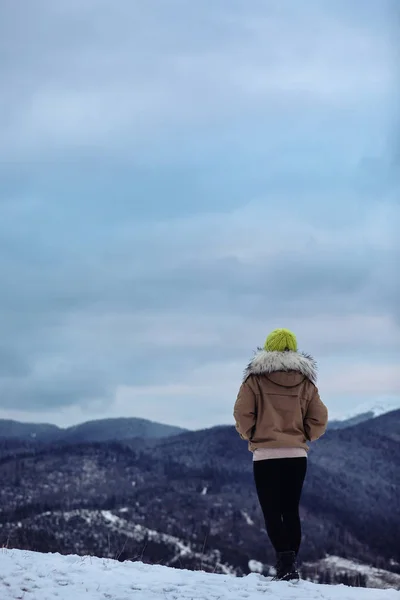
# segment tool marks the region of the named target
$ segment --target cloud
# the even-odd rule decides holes
[[[398,380],[398,363],[382,365],[378,365],[375,363],[359,364],[355,363],[345,371],[338,376],[338,373],[331,374],[331,378],[326,378],[325,382],[331,395],[339,393],[361,398],[392,395],[395,396],[400,396],[400,386]]]
[[[333,359],[339,371],[349,369],[347,362],[360,356],[367,365],[374,355],[387,360],[400,351],[400,331],[395,312],[396,298],[391,297],[391,256],[396,243],[390,227],[398,213],[396,207],[373,207],[356,226],[334,230],[309,221],[290,220],[285,208],[272,210],[257,204],[229,213],[149,223],[137,233],[125,226],[117,239],[112,240],[113,253],[103,247],[96,256],[77,253],[73,262],[63,265],[62,261],[30,262],[24,257],[22,276],[14,291],[18,302],[7,306],[2,299],[5,331],[13,354],[20,353],[29,369],[25,374],[5,377],[1,380],[3,403],[8,411],[17,405],[27,411],[69,410],[72,405],[96,408],[99,414],[114,414],[120,408],[133,414],[149,411],[148,398],[153,397],[152,407],[167,401],[172,390],[176,394],[175,407],[186,398],[203,396],[202,409],[206,415],[229,414],[226,409],[251,348],[261,343],[269,328],[286,323],[297,331],[303,348],[314,352],[324,365]],[[236,376],[215,375],[231,363],[235,364]],[[326,392],[335,395],[341,390],[327,377]],[[215,407],[215,392],[225,400],[224,409]],[[29,303],[18,292],[18,286],[29,291]],[[285,218],[285,236],[277,225]],[[204,380],[193,375],[204,368]],[[9,280],[16,275],[10,268]]]
[[[351,10],[323,11],[317,2],[310,3],[308,10],[256,2],[250,7],[241,2],[227,4],[221,0],[213,4],[212,10],[173,0],[166,4],[159,0],[150,5],[143,2],[120,2],[117,8],[106,2],[81,5],[60,0],[57,8],[47,0],[25,8],[21,14],[9,0],[2,5],[1,45],[8,60],[2,64],[3,96],[1,152],[9,157],[21,155],[34,160],[71,149],[80,154],[102,148],[109,153],[112,147],[132,148],[136,155],[152,140],[159,139],[161,129],[170,137],[176,129],[180,131],[239,120],[250,108],[257,123],[269,113],[282,121],[292,114],[297,117],[311,110],[314,118],[330,109],[340,110],[345,120],[347,111],[365,112],[365,107],[383,103],[395,107],[393,74],[395,58],[392,38],[388,35],[389,3],[384,2],[376,20],[355,19]]]
[[[83,3],[43,0],[20,11],[8,0],[0,7],[0,66],[4,91],[0,103],[0,279],[3,291],[0,297],[0,390],[4,415],[71,424],[88,417],[136,415],[194,427],[230,420],[231,402],[249,353],[273,326],[287,325],[297,331],[303,348],[315,353],[321,364],[321,385],[335,407],[356,391],[351,367],[378,394],[382,374],[386,374],[385,394],[399,394],[389,369],[400,352],[399,285],[395,266],[399,251],[396,226],[399,221],[397,164],[392,140],[397,107],[397,77],[394,69],[395,49],[389,25],[391,3],[364,2],[361,13],[351,2],[323,8],[318,1],[303,7],[277,2],[217,2],[195,6],[179,0],[111,4],[103,0]]]

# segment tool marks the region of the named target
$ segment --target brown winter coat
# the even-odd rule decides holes
[[[327,428],[328,414],[326,406],[322,403],[316,385],[316,365],[312,357],[296,352],[270,352],[259,350],[247,368],[234,408],[236,427],[242,439],[249,441],[249,450],[253,451],[257,448],[267,447],[272,448],[291,447],[309,449],[306,442],[316,440],[323,435]]]

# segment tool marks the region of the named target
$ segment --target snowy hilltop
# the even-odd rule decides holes
[[[383,398],[357,405],[353,408],[344,412],[335,414],[335,413],[331,411],[331,417],[336,421],[343,422],[360,419],[361,420],[365,420],[375,418],[393,411],[400,410],[400,397],[390,397],[388,398]]]
[[[259,575],[254,574],[241,578],[228,575],[207,574],[201,571],[192,572],[160,566],[152,566],[137,562],[120,562],[109,559],[103,559],[91,557],[63,556],[56,554],[40,554],[27,551],[13,550],[1,550],[0,555],[0,600],[121,600],[264,600],[368,600],[400,600],[400,592],[393,590],[379,590],[338,586],[318,585],[303,581],[296,584],[270,582]]]

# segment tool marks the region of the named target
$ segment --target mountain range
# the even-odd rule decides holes
[[[179,434],[188,431],[183,428],[154,422],[145,419],[131,418],[116,418],[112,419],[103,419],[88,421],[71,427],[61,428],[53,424],[41,423],[25,423],[12,420],[0,419],[0,439],[14,439],[27,441],[50,442],[79,442],[120,441],[137,437],[147,439],[152,438],[159,439]],[[390,399],[369,405],[365,404],[356,408],[344,418],[330,419],[328,429],[343,429],[374,418],[400,408],[400,399]]]
[[[187,568],[247,574],[251,560],[261,563],[268,569],[275,559],[267,538],[253,485],[251,455],[233,427],[220,427],[156,438],[134,437],[111,441],[83,441],[78,438],[44,441],[1,439],[0,447],[0,544],[27,549],[66,553],[89,554],[120,559],[139,558],[147,562]],[[330,430],[310,451],[308,472],[301,508],[304,538],[300,559],[308,573],[325,568],[323,559],[328,555],[361,562],[392,572],[400,573],[400,470],[400,410],[346,428]],[[340,581],[339,572],[334,576]]]
[[[330,419],[329,428],[334,429],[345,428],[377,417],[396,410],[400,410],[400,398],[389,398],[362,404],[349,411],[345,415],[340,418]]]
[[[78,425],[66,428],[60,428],[55,425],[48,424],[26,423],[10,420],[0,420],[0,438],[45,442],[95,442],[130,439],[135,437],[159,439],[184,432],[183,428],[162,424],[143,419],[133,418],[114,418],[89,421]]]
[[[371,411],[362,413],[361,413],[351,417],[341,420],[330,420],[328,424],[328,429],[344,429],[350,427],[369,420],[375,418],[375,414]]]

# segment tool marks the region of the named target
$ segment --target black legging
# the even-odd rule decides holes
[[[264,516],[267,532],[276,552],[294,551],[297,555],[301,542],[301,527],[299,513],[299,504],[307,467],[307,457],[297,458],[273,459],[254,461],[254,474],[258,497]]]

